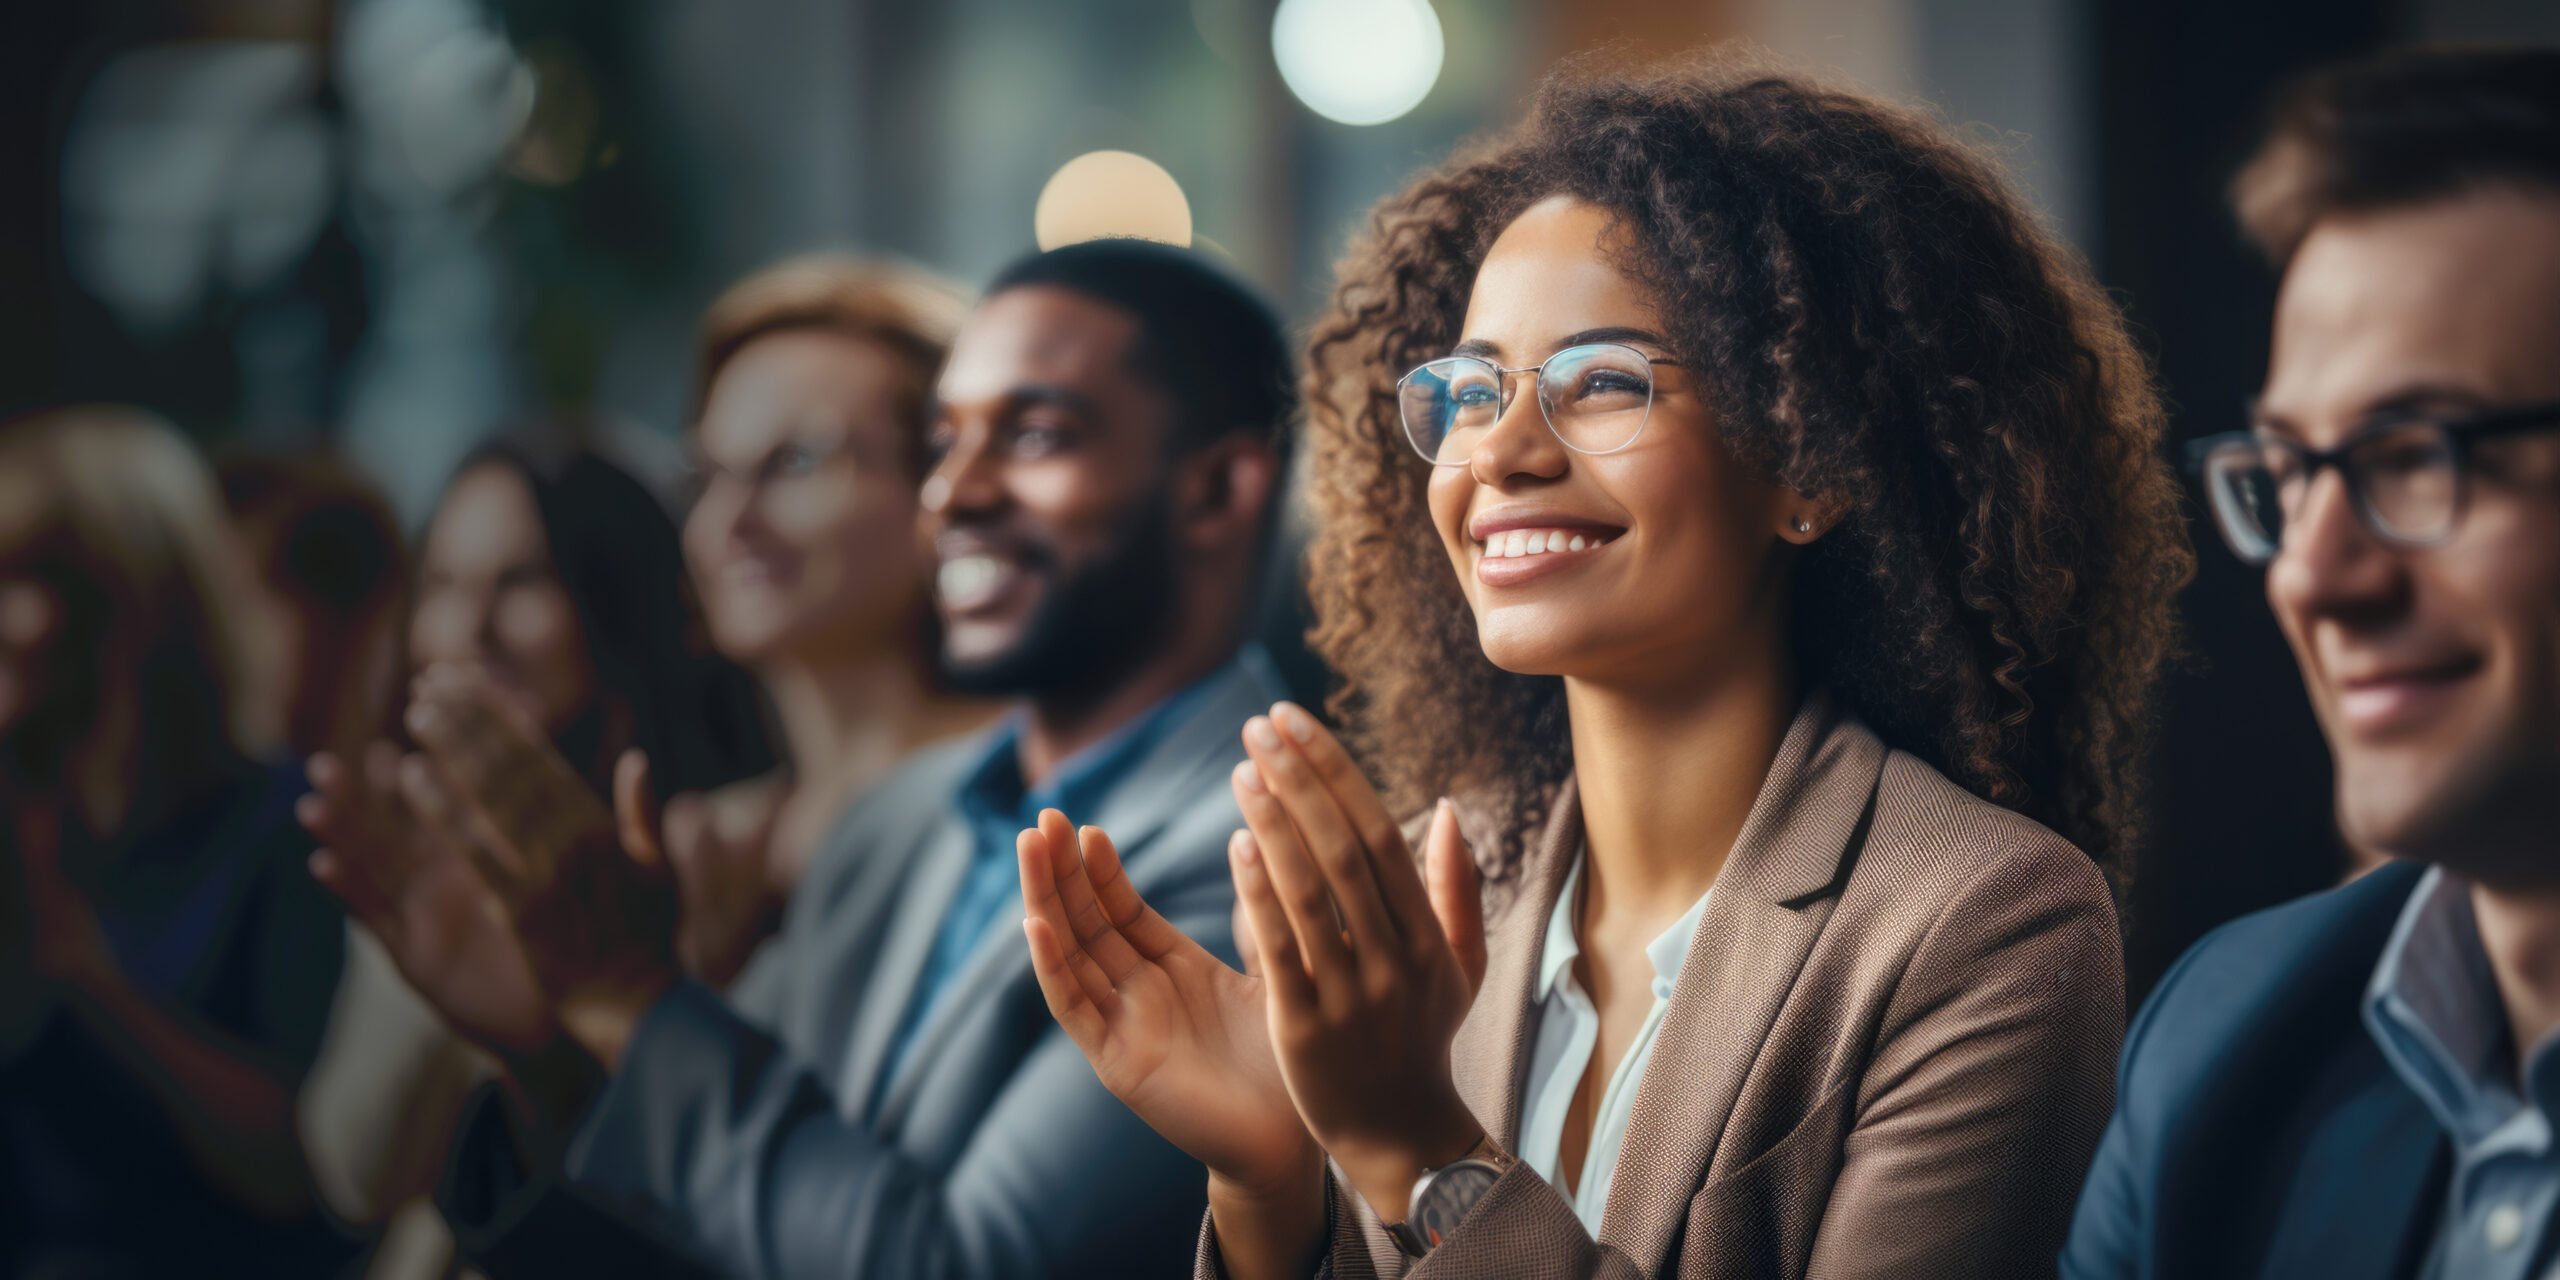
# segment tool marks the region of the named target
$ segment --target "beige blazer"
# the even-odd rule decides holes
[[[1409,1269],[1359,1197],[1333,1182],[1328,1270],[1334,1277],[1894,1277],[2051,1276],[2084,1172],[2112,1106],[2113,1064],[2124,1026],[2118,925],[2104,880],[2084,854],[2034,821],[1971,796],[1816,693],[1792,722],[1700,921],[1637,1096],[1596,1242],[1565,1199],[1524,1164],[1505,1174],[1446,1243]],[[1488,923],[1490,970],[1451,1051],[1457,1087],[1492,1135],[1516,1149],[1533,1024],[1530,997],[1546,924],[1582,839],[1578,801],[1569,782],[1526,860],[1519,889]],[[1203,1229],[1199,1274],[1219,1274],[1213,1233]]]

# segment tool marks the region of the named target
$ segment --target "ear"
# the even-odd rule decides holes
[[[1778,521],[1777,536],[1782,540],[1800,547],[1816,542],[1838,523],[1841,513],[1838,504],[1823,496],[1808,496],[1785,489],[1776,507]]]
[[[1174,506],[1175,535],[1191,548],[1207,549],[1257,537],[1279,488],[1281,463],[1268,444],[1237,431],[1193,451],[1181,464]]]

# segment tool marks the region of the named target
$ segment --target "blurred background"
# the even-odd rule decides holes
[[[1635,61],[1715,39],[1746,37],[1879,92],[1928,103],[2006,158],[2036,203],[2126,303],[2160,362],[2180,439],[2231,428],[2262,373],[2272,277],[2236,240],[2218,198],[2271,87],[2309,64],[2403,40],[2560,40],[2560,6],[2542,0],[1128,0],[97,0],[11,7],[0,60],[0,411],[101,399],[155,409],[224,457],[333,454],[376,484],[412,531],[458,459],[507,423],[538,414],[588,421],[643,470],[676,467],[694,320],[723,283],[780,256],[827,247],[891,253],[973,283],[1036,242],[1095,222],[1142,224],[1222,251],[1302,323],[1322,304],[1332,261],[1370,203],[1464,138],[1511,120],[1542,70],[1576,52]],[[2327,761],[2251,573],[2197,528],[2203,571],[2186,600],[2195,659],[2175,679],[2159,764],[2155,832],[2132,899],[2134,996],[2198,933],[2234,914],[2333,882],[2347,865],[2328,824]]]

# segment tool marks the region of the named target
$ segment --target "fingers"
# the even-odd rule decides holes
[[[614,815],[533,725],[480,675],[440,666],[422,675],[406,721],[445,781],[452,796],[475,815],[485,839],[508,848],[532,879],[547,882],[555,862],[575,843],[615,827]]]
[[[1053,842],[1047,822],[1051,812],[1043,814],[1044,827],[1023,830],[1017,838],[1017,856],[1028,921],[1040,921],[1059,948],[1058,971],[1081,989],[1087,1002],[1101,1008],[1109,1006],[1114,998],[1114,987],[1109,975],[1075,941],[1076,936],[1068,920],[1066,908],[1056,888],[1061,875],[1059,860],[1067,854]],[[1064,827],[1063,815],[1058,815],[1057,826]]]
[[[1099,1058],[1108,1036],[1108,1021],[1081,981],[1072,974],[1058,935],[1047,919],[1027,915],[1023,923],[1035,978],[1052,1016],[1090,1060]],[[1033,833],[1026,831],[1025,840]]]
[[[1104,916],[1143,958],[1157,959],[1178,948],[1197,945],[1145,902],[1129,879],[1112,840],[1100,827],[1086,826],[1078,830],[1079,846],[1086,872]]]
[[[424,834],[449,846],[458,843],[484,882],[510,905],[520,901],[529,887],[525,869],[511,851],[487,840],[476,838],[465,826],[466,819],[426,760],[412,754],[399,760],[398,775],[402,794]]]
[[[617,760],[614,775],[614,807],[621,844],[626,854],[641,865],[653,865],[664,861],[665,853],[659,837],[660,817],[654,797],[647,755],[637,748],[626,749]]]
[[[1351,829],[1368,855],[1387,917],[1407,940],[1434,933],[1428,898],[1400,826],[1345,748],[1309,712],[1293,703],[1281,702],[1274,705],[1270,719],[1334,802],[1341,821]]]
[[[1425,843],[1430,907],[1449,946],[1455,951],[1471,994],[1480,989],[1488,959],[1477,865],[1459,830],[1453,806],[1445,798],[1436,805]]]
[[[1285,864],[1302,848],[1319,871],[1334,908],[1351,935],[1355,960],[1373,963],[1391,956],[1401,938],[1381,899],[1368,852],[1329,789],[1300,754],[1284,743],[1270,718],[1257,716],[1248,721],[1242,733],[1259,787],[1246,790],[1244,770],[1238,772],[1237,800],[1266,857],[1275,861],[1285,902],[1290,901],[1291,883]],[[1294,826],[1294,835],[1284,840],[1281,829]]]
[[[1300,1013],[1315,1007],[1318,991],[1310,978],[1291,922],[1252,833],[1241,829],[1230,838],[1229,853],[1232,877],[1236,886],[1239,912],[1249,925],[1239,943],[1254,947],[1253,971],[1265,981],[1267,989],[1287,1007]]]
[[[1352,944],[1378,953],[1393,944],[1394,935],[1377,912],[1375,888],[1367,888],[1367,910],[1352,927],[1352,942],[1345,942],[1334,919],[1334,890],[1278,800],[1262,784],[1262,771],[1250,760],[1242,760],[1229,780],[1253,840],[1248,852],[1270,880],[1271,893],[1280,903],[1280,916],[1270,922],[1254,915],[1254,934],[1266,934],[1265,924],[1279,924],[1290,932],[1304,973],[1316,981],[1316,991],[1347,991],[1359,974],[1359,961],[1352,953]],[[1281,955],[1265,936],[1265,961]],[[1362,869],[1361,881],[1370,881],[1370,873]]]
[[[1104,910],[1093,884],[1093,870],[1085,863],[1077,834],[1063,813],[1054,809],[1042,811],[1039,830],[1050,851],[1054,888],[1069,930],[1079,949],[1097,962],[1114,987],[1145,961]],[[1111,870],[1119,870],[1115,856]]]

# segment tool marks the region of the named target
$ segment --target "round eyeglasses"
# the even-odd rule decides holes
[[[2478,441],[2531,431],[2560,428],[2560,403],[2514,408],[2448,420],[2404,417],[2369,425],[2332,449],[2316,449],[2259,431],[2225,433],[2189,445],[2189,465],[2201,478],[2220,532],[2234,553],[2249,564],[2268,564],[2281,548],[2285,525],[2295,518],[2320,472],[2334,468],[2341,474],[2352,509],[2364,526],[2383,542],[2404,547],[2430,547],[2452,537],[2466,498],[2469,452]]]
[[[1409,441],[1420,455],[1435,466],[1463,466],[1480,440],[1511,407],[1511,376],[1534,372],[1538,404],[1548,429],[1568,448],[1584,454],[1612,454],[1631,446],[1646,425],[1654,390],[1653,366],[1679,364],[1614,342],[1565,347],[1538,365],[1506,369],[1481,358],[1458,356],[1431,361],[1409,372],[1398,384],[1400,415]]]

